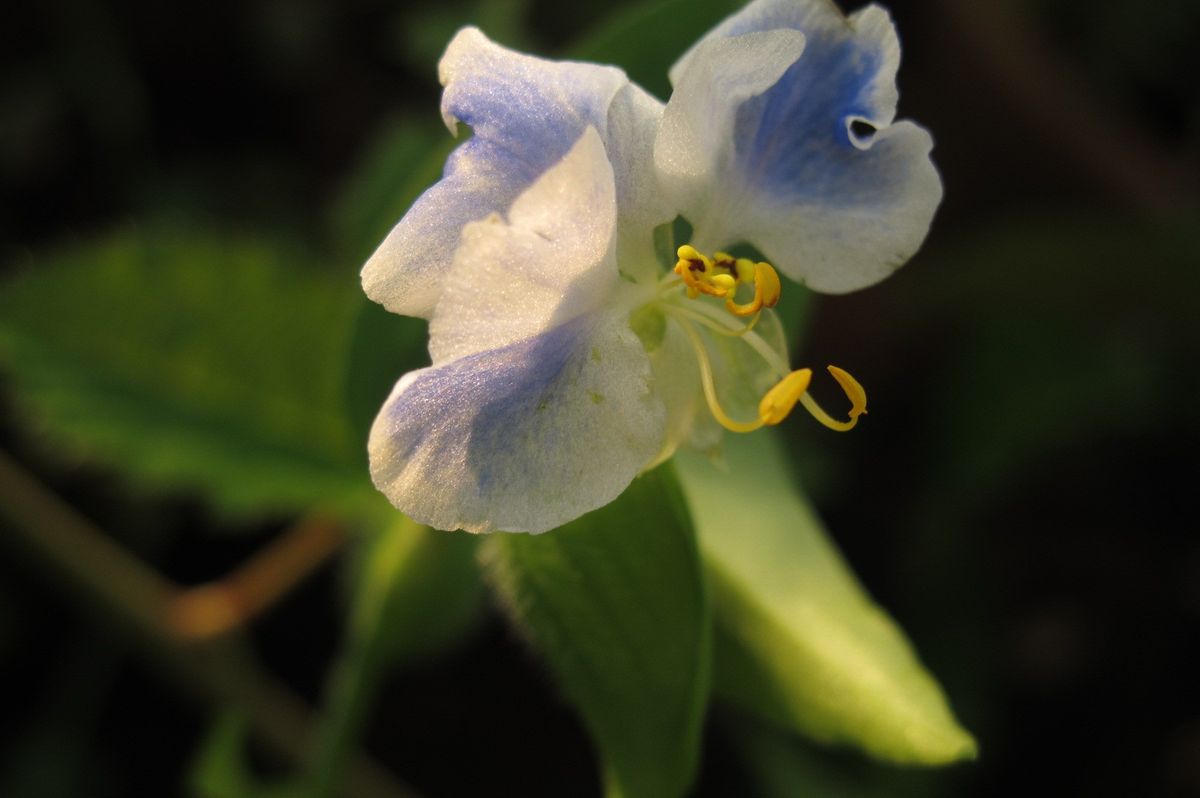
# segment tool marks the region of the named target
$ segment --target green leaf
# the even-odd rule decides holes
[[[362,442],[352,434],[344,408],[344,358],[359,297],[354,277],[317,271],[300,251],[267,241],[215,236],[171,227],[126,230],[98,242],[57,252],[0,290],[0,358],[23,406],[54,446],[113,465],[129,477],[153,487],[202,491],[218,506],[231,511],[288,511],[315,505],[354,509],[377,500],[361,465]]]
[[[355,590],[351,635],[370,640],[380,658],[389,666],[424,658],[457,641],[474,625],[483,606],[483,588],[477,564],[478,537],[462,532],[445,532],[429,529],[388,508],[388,522],[372,533],[364,533],[353,570]]]
[[[319,798],[336,794],[349,756],[353,754],[369,720],[374,697],[385,669],[400,661],[426,655],[459,638],[477,618],[482,604],[482,590],[475,561],[477,539],[465,533],[437,532],[421,526],[393,511],[389,523],[367,540],[358,567],[345,647],[333,670],[314,756],[304,786],[304,796]]]
[[[856,745],[879,758],[900,763],[936,765],[974,757],[976,743],[956,722],[936,681],[925,671],[898,626],[870,599],[825,534],[816,517],[791,480],[781,448],[772,436],[729,436],[724,447],[727,470],[692,452],[677,456],[681,483],[697,525],[697,533],[712,586],[717,639],[715,688],[717,693],[771,720],[822,741]]]
[[[373,421],[399,378],[407,372],[430,364],[427,347],[427,322],[421,319],[394,314],[363,296],[353,327],[353,332],[348,354],[346,397],[349,420],[356,440],[366,441]],[[367,468],[366,446],[361,451],[363,468]]]
[[[694,777],[710,675],[710,626],[708,605],[694,537],[672,471],[662,467],[637,479],[619,500],[562,528],[538,537],[496,533],[484,544],[484,563],[507,613],[542,652],[565,694],[578,708],[604,760],[609,796],[669,798],[683,793]]]
[[[300,794],[292,784],[266,784],[252,773],[247,760],[248,724],[244,717],[234,712],[225,712],[216,716],[194,756],[188,776],[188,793],[196,798],[294,798]]]
[[[531,47],[526,21],[529,13],[530,0],[471,0],[465,3],[422,4],[403,8],[398,45],[400,57],[409,64],[435,74],[436,66],[452,37],[462,26],[475,25],[485,32],[492,40],[519,51],[529,51]]]
[[[800,795],[827,798],[930,798],[957,793],[951,788],[952,774],[944,770],[918,769],[902,769],[858,757],[832,756],[809,741],[748,716],[724,718],[732,722],[732,730],[726,734],[738,752],[749,783],[746,793],[757,798],[795,798]]]
[[[1200,235],[1193,210],[1173,220],[1132,220],[1107,214],[1041,211],[1037,216],[1011,219],[978,231],[928,258],[924,279],[901,283],[891,306],[905,308],[905,316],[956,332],[947,370],[924,390],[930,428],[924,463],[939,469],[931,483],[957,497],[945,510],[963,511],[1006,487],[1008,478],[1024,478],[1030,465],[1099,435],[1142,434],[1157,425],[1175,432],[1200,430],[1195,414],[1163,412],[1200,387],[1192,362],[1200,343],[1200,316],[1195,311],[1195,297],[1200,290]],[[905,319],[882,319],[892,330]]]
[[[440,178],[446,158],[452,148],[462,142],[453,138],[443,125],[435,109],[431,107],[428,114],[417,119],[410,116],[394,119],[387,123],[367,148],[333,205],[331,221],[334,238],[339,250],[358,267],[372,253],[420,194]]]

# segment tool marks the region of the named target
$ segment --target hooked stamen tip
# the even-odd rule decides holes
[[[843,390],[852,405],[848,415],[852,420],[867,412],[867,398],[865,389],[855,378],[846,371],[834,365],[828,365],[827,370]]]

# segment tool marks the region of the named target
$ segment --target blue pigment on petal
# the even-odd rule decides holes
[[[839,201],[836,190],[863,155],[850,140],[846,120],[860,116],[868,121],[881,115],[869,104],[871,87],[883,64],[883,54],[864,47],[850,35],[844,37],[810,35],[803,54],[771,89],[745,103],[738,110],[735,128],[736,156],[741,162],[740,170],[750,184],[766,185],[770,192],[786,200],[821,198],[835,204]]]
[[[539,415],[550,409],[562,388],[572,358],[587,354],[582,344],[589,338],[589,320],[583,316],[533,337],[504,347],[467,356],[419,374],[389,408],[389,416],[396,424],[392,437],[394,456],[407,460],[422,445],[441,446],[448,458],[463,457],[480,493],[486,493],[493,480],[493,468],[532,444],[548,448],[564,443],[547,436],[537,423]]]

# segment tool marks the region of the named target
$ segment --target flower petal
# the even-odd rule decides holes
[[[641,343],[628,324],[628,308],[614,293],[632,290],[618,279],[615,256],[616,200],[613,173],[597,130],[589,126],[569,152],[514,201],[506,222],[497,215],[468,226],[432,319],[430,349],[435,365],[402,378],[374,424],[369,443],[373,479],[398,508],[420,522],[444,529],[546,531],[614,499],[658,450],[663,439],[664,409],[651,390],[649,362]]]
[[[720,188],[719,182],[736,156],[735,124],[738,109],[745,102],[776,84],[791,64],[801,57],[805,44],[804,34],[791,30],[773,30],[726,38],[707,38],[684,58],[688,65],[665,110],[655,145],[655,162],[665,189],[679,205],[688,211],[705,206]],[[703,224],[702,218],[690,217],[695,227]]]
[[[430,352],[435,363],[502,346],[527,338],[597,308],[608,299],[619,283],[614,247],[617,209],[613,173],[596,129],[589,126],[568,154],[515,200],[506,221],[496,214],[483,221],[468,224],[430,324]]]
[[[793,279],[825,293],[845,293],[869,286],[887,277],[909,259],[922,244],[942,195],[942,183],[928,156],[934,144],[928,132],[912,122],[900,121],[878,132],[870,149],[855,156],[855,163],[840,162],[832,150],[811,163],[824,174],[827,196],[794,197],[790,202],[761,202],[752,214],[743,215],[741,238],[755,243],[768,260]]]
[[[438,68],[444,88],[442,115],[453,133],[459,120],[473,127],[473,136],[449,157],[442,180],[425,192],[405,215],[363,268],[362,281],[368,295],[394,312],[428,317],[435,305],[465,224],[507,209],[513,200],[550,166],[559,161],[588,125],[596,127],[607,143],[609,127],[642,131],[637,138],[647,150],[662,106],[636,87],[616,68],[581,63],[555,62],[523,55],[494,44],[475,28],[465,28],[454,37]],[[649,173],[637,168],[637,149],[632,145],[612,150],[620,195],[640,196],[642,205],[650,201],[641,195]]]
[[[676,89],[664,117],[664,133],[677,100],[702,103],[706,108],[689,112],[720,119],[735,113],[732,154],[719,153],[708,177],[708,191],[702,195],[668,179],[664,184],[696,228],[698,248],[713,249],[748,240],[782,271],[817,290],[838,293],[865,287],[887,276],[921,245],[942,194],[940,179],[928,156],[933,144],[927,132],[910,122],[893,123],[897,94],[894,79],[901,51],[888,12],[871,5],[847,18],[826,0],[759,0],[717,27],[671,70]],[[747,99],[744,95],[725,96],[703,89],[708,74],[721,68],[716,56],[731,64],[761,60],[749,35],[784,29],[802,31],[807,40],[804,51],[769,88]],[[667,155],[679,146],[676,139],[659,137],[655,161],[672,173]]]
[[[663,436],[663,407],[650,391],[648,362],[640,342],[621,318],[593,312],[531,338],[411,373],[401,380],[374,423],[369,442],[372,478],[398,509],[419,522],[438,528],[486,532],[493,530],[543,532],[563,524],[616,498],[658,451]]]

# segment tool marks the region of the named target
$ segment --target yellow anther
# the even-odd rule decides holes
[[[765,425],[776,425],[783,421],[806,392],[811,381],[812,373],[811,369],[804,368],[791,372],[765,394],[759,405],[759,417]]]
[[[772,308],[777,304],[781,296],[781,282],[777,272],[769,263],[760,262],[755,265],[754,278],[756,289],[762,288],[762,295],[763,307]]]
[[[693,299],[702,293],[720,298],[724,297],[732,290],[727,286],[722,286],[714,283],[714,277],[717,276],[713,260],[704,255],[688,244],[678,248],[677,252],[678,260],[674,270],[683,280],[688,296]]]
[[[738,280],[744,284],[755,281],[756,269],[755,262],[747,258],[740,258],[735,261],[735,267]]]
[[[677,250],[677,256],[681,261],[685,260],[690,261],[703,261],[710,260],[691,245],[682,245]]]
[[[848,431],[856,425],[859,416],[866,413],[866,393],[861,384],[845,371],[837,367],[831,365],[827,369],[833,378],[839,383],[852,405],[848,415],[849,421],[838,421],[829,416],[808,393],[800,397],[800,401],[808,412],[819,422],[828,428],[837,431]]]
[[[828,428],[837,431],[848,431],[856,425],[858,417],[866,413],[866,394],[861,384],[844,370],[830,365],[827,370],[839,384],[851,402],[848,421],[838,421],[829,416],[816,402],[808,392],[812,377],[812,369],[805,368],[792,371],[785,376],[761,398],[758,409],[758,418],[754,421],[739,421],[730,417],[721,405],[717,394],[712,366],[705,344],[693,324],[693,320],[716,330],[702,315],[682,308],[671,311],[692,344],[700,371],[701,385],[706,402],[715,420],[728,430],[740,433],[751,432],[767,425],[777,425],[783,421],[799,402],[819,422]],[[749,334],[749,328],[733,333],[739,335]],[[777,373],[781,373],[787,364],[781,364]]]
[[[726,291],[731,291],[735,289],[737,284],[736,277],[728,274],[718,274],[711,278],[712,284],[717,287]]]
[[[867,412],[866,408],[867,400],[865,389],[856,379],[843,369],[832,365],[826,367],[830,374],[839,384],[853,405],[849,412],[849,417],[853,419]]]
[[[777,273],[772,266],[764,262],[758,262],[754,268],[754,275],[755,297],[750,303],[740,304],[733,301],[732,296],[726,300],[726,309],[735,315],[742,316],[748,316],[758,312],[762,309],[774,307],[779,301],[781,294],[781,283]]]
[[[725,307],[731,313],[738,316],[751,316],[766,308],[772,308],[778,303],[781,293],[781,284],[778,274],[770,264],[763,262],[756,263],[746,258],[736,258],[726,252],[716,252],[711,259],[690,245],[682,245],[677,250],[678,260],[673,270],[681,278],[688,297],[694,299],[703,294],[726,299]],[[739,284],[754,284],[754,297],[749,303],[739,303],[734,300]]]

